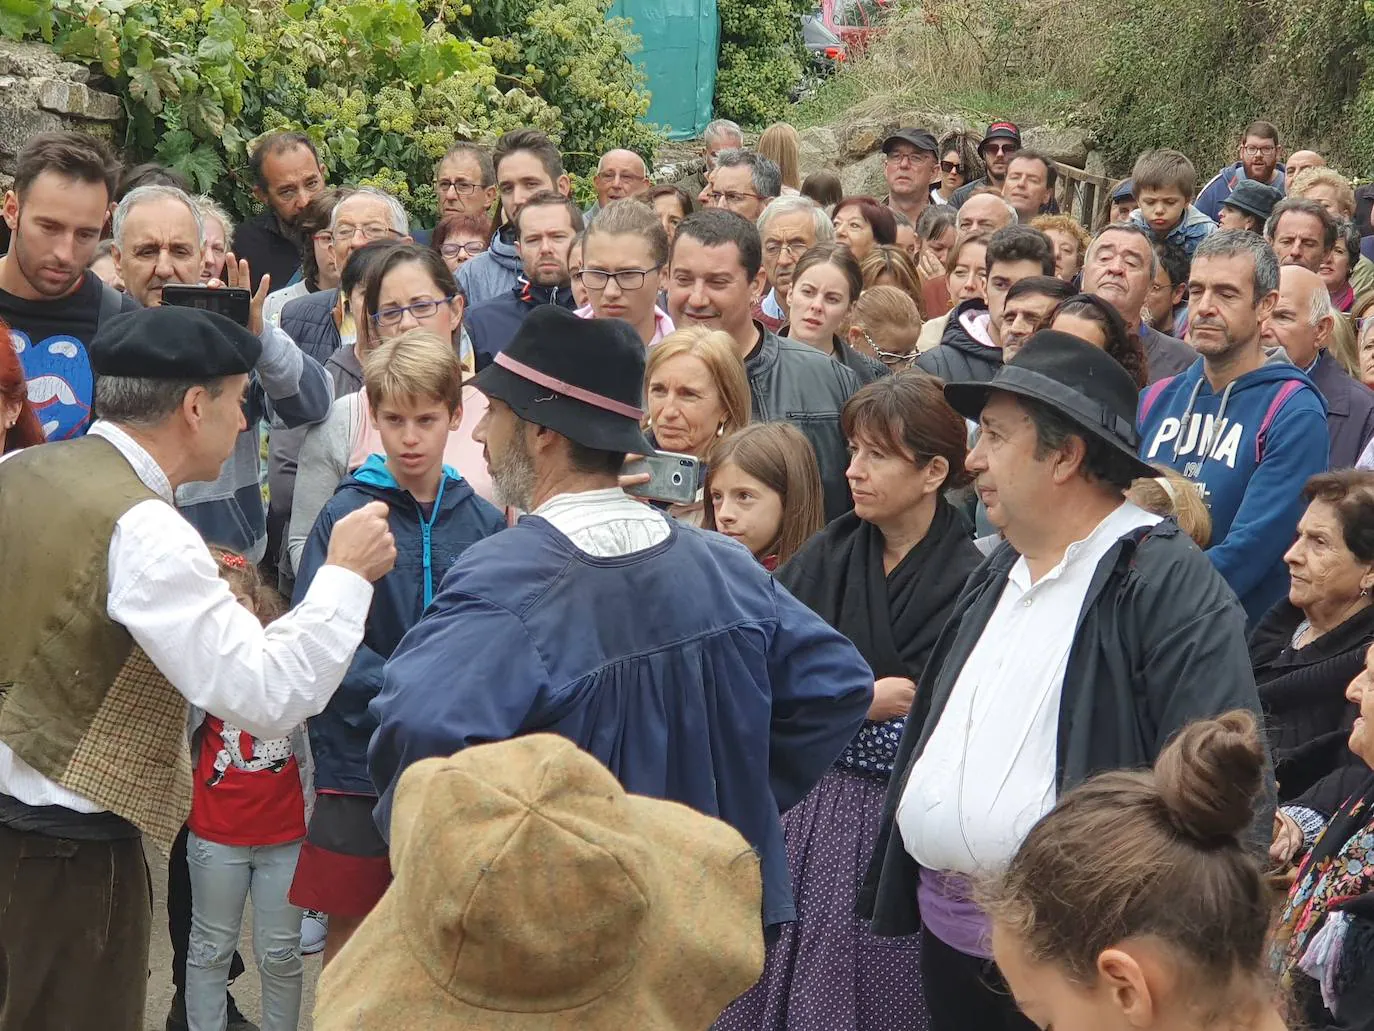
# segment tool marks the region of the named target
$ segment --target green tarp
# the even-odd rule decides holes
[[[645,71],[652,97],[647,120],[664,127],[672,139],[686,139],[699,136],[711,118],[718,55],[719,25],[716,0],[614,0],[609,14],[630,19],[635,33],[642,39],[643,48],[634,61]]]

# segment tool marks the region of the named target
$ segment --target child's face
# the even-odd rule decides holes
[[[400,485],[413,493],[419,492],[428,493],[438,481],[449,432],[458,428],[461,418],[461,408],[450,414],[446,404],[437,398],[424,397],[420,398],[388,398],[370,415],[382,439],[388,466]]]
[[[1140,188],[1137,193],[1138,206],[1148,226],[1157,234],[1167,233],[1179,223],[1190,199],[1174,186],[1167,188]]]
[[[757,559],[764,559],[766,551],[781,531],[783,512],[783,499],[779,493],[743,471],[733,463],[726,463],[712,473],[711,496],[705,500],[713,507],[717,530],[745,545]]]

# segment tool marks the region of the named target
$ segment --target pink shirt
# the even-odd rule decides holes
[[[655,327],[655,333],[646,346],[652,348],[659,344],[665,336],[673,332],[675,327],[670,317],[656,305],[654,309]],[[587,319],[596,317],[590,304],[576,310],[575,314],[579,317]]]

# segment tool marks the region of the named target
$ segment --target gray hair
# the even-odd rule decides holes
[[[212,398],[218,398],[224,391],[224,381],[220,378],[205,381],[182,379],[157,379],[117,376],[101,376],[96,379],[93,406],[98,417],[115,423],[145,428],[158,425],[180,407],[187,392],[196,387],[204,387]]]
[[[408,236],[410,231],[407,214],[400,201],[390,193],[375,187],[365,186],[357,189],[339,200],[331,213],[329,226],[331,233],[336,227],[340,208],[346,203],[361,197],[371,197],[381,200],[386,204],[392,229],[400,236]]]
[[[220,223],[224,231],[226,251],[232,249],[235,226],[227,212],[212,198],[207,195],[198,195],[192,199],[193,207],[201,217],[202,225],[212,219]]]
[[[744,141],[744,135],[742,129],[736,122],[726,119],[717,119],[708,124],[703,133],[703,140],[709,144],[714,141],[736,140],[741,146]]]
[[[1323,228],[1325,251],[1329,253],[1334,246],[1337,238],[1337,223],[1325,207],[1313,200],[1303,197],[1288,196],[1274,206],[1264,228],[1264,239],[1270,243],[1274,240],[1279,222],[1284,214],[1295,212],[1306,214],[1319,220]]]
[[[833,223],[824,210],[807,197],[801,196],[781,196],[770,201],[758,218],[756,224],[760,237],[764,234],[772,220],[777,217],[795,214],[807,214],[813,219],[816,243],[831,242],[834,238]]]
[[[1194,269],[1199,260],[1210,258],[1228,258],[1247,255],[1251,257],[1253,269],[1253,300],[1257,305],[1261,297],[1278,290],[1280,281],[1279,264],[1276,254],[1263,237],[1245,230],[1232,229],[1218,231],[1207,236],[1198,246],[1193,257]]]
[[[1150,255],[1150,271],[1151,281],[1157,275],[1159,267],[1159,259],[1154,238],[1143,228],[1131,222],[1117,222],[1105,226],[1094,235],[1084,253],[1084,264],[1086,264],[1089,256],[1102,238],[1109,233],[1124,233],[1137,236],[1145,241]]]
[[[740,148],[734,148],[720,151],[716,157],[716,168],[750,167],[752,176],[752,184],[756,193],[762,198],[778,198],[781,192],[782,181],[780,169],[775,162],[754,152]]]
[[[1324,283],[1318,283],[1313,290],[1309,314],[1309,324],[1316,327],[1325,317],[1330,317],[1334,320],[1337,314]]]
[[[183,191],[175,187],[158,184],[139,186],[132,190],[120,201],[114,213],[112,225],[112,234],[116,247],[123,251],[124,230],[127,219],[131,211],[142,203],[159,200],[172,199],[184,204],[191,213],[195,223],[198,248],[203,248],[205,239],[203,219],[192,198]]]

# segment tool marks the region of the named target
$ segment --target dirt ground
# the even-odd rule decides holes
[[[149,849],[148,859],[153,885],[153,930],[150,949],[150,972],[145,1019],[145,1031],[164,1031],[166,1018],[173,994],[170,965],[171,953],[166,917],[166,897],[167,863],[155,850]],[[231,991],[241,1011],[255,1023],[260,1022],[261,1012],[260,984],[252,952],[251,925],[251,904],[245,914],[240,950],[248,969],[233,985]],[[311,1015],[314,1004],[314,990],[321,966],[320,955],[305,957],[304,991],[299,1029],[309,1031],[312,1027]]]

